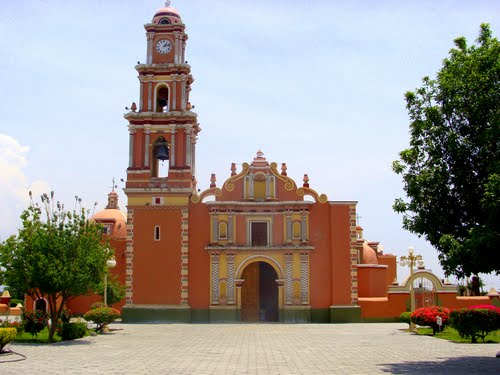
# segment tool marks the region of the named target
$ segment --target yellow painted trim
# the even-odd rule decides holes
[[[324,203],[326,203],[328,200],[327,196],[324,194],[319,195],[316,191],[310,188],[304,187],[300,187],[302,188],[297,189],[297,194],[300,198],[306,195],[311,196],[315,199],[315,202]]]
[[[235,187],[233,183],[239,180],[248,174],[249,168],[249,164],[247,163],[243,163],[242,166],[242,171],[238,174],[234,176],[233,176],[226,180],[223,186],[223,188],[230,192],[234,190]]]
[[[199,195],[194,195],[194,193],[191,197],[191,202],[194,203],[198,203],[202,202],[203,199],[210,196],[214,196],[218,197],[222,195],[222,192],[220,188],[211,188],[204,191]]]

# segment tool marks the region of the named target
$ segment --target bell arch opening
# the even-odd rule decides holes
[[[156,105],[155,112],[164,113],[169,112],[170,108],[169,103],[169,88],[166,86],[162,86],[160,87],[159,87],[156,93]]]
[[[157,178],[164,178],[168,177],[170,150],[168,143],[161,135],[154,143],[152,147],[152,154],[153,158],[152,169],[152,177]]]

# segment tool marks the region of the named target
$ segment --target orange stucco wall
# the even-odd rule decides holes
[[[329,232],[323,232],[326,234],[330,232],[331,240],[331,262],[332,274],[331,285],[332,294],[331,301],[332,305],[351,305],[351,258],[350,254],[351,242],[349,205],[330,205],[330,225]]]
[[[386,282],[387,267],[376,265],[370,266],[364,265],[358,268],[358,293],[359,297],[385,297],[387,294],[387,289],[388,285]]]
[[[331,238],[329,233],[331,225],[330,216],[330,208],[328,204],[314,204],[311,208],[309,217],[310,225],[310,242],[316,248],[310,254],[310,291],[311,295],[310,302],[312,308],[327,308],[331,306],[332,285],[331,272],[332,268],[331,249]]]
[[[181,291],[181,233],[182,217],[180,208],[141,209],[137,208],[134,211],[134,225],[133,240],[135,244],[133,258],[134,265],[132,287],[134,304],[179,304]],[[158,242],[154,240],[154,229],[158,224],[161,229],[161,238]]]
[[[396,278],[397,281],[397,259],[395,255],[389,254],[386,254],[382,255],[377,255],[378,263],[382,265],[386,265],[388,268],[387,267],[386,278],[386,285],[390,285],[393,283]]]

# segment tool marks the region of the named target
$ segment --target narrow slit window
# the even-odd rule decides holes
[[[160,226],[156,226],[154,232],[154,239],[155,241],[159,241],[160,239]]]

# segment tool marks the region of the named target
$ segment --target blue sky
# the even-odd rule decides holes
[[[435,251],[427,242],[401,229],[401,217],[391,210],[394,199],[403,195],[401,180],[391,170],[391,163],[409,143],[408,118],[405,108],[404,93],[419,86],[424,75],[434,76],[457,36],[465,36],[471,43],[477,37],[480,23],[488,21],[497,37],[500,29],[500,2],[495,0],[457,1],[295,1],[175,0],[171,3],[181,14],[189,35],[187,55],[195,80],[191,97],[202,128],[197,145],[197,178],[200,189],[208,188],[211,173],[216,173],[219,187],[230,174],[230,163],[249,162],[260,148],[269,160],[288,164],[288,173],[300,184],[304,172],[309,175],[311,187],[333,200],[357,200],[360,219],[367,239],[381,241],[387,253],[403,255],[410,244],[424,257],[426,265],[442,278]],[[0,104],[0,241],[15,232],[30,189],[38,193],[54,189],[59,200],[71,205],[74,195],[82,197],[88,208],[96,202],[104,209],[112,178],[125,178],[128,159],[128,133],[123,108],[138,100],[139,90],[135,63],[145,60],[146,37],[143,27],[164,3],[158,0],[133,1],[99,0],[64,1],[60,0],[5,1],[0,14]],[[486,284],[500,289],[500,277],[485,276]],[[125,209],[125,198],[120,186],[121,207]],[[400,270],[398,280],[403,280],[408,270]]]

